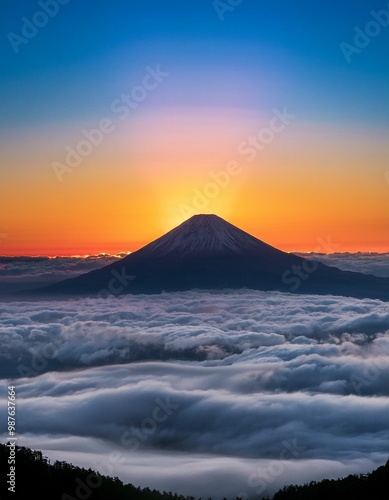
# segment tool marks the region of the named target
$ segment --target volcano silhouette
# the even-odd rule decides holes
[[[197,289],[234,289],[275,290],[285,292],[341,295],[361,298],[365,297],[389,300],[389,278],[381,278],[366,274],[344,271],[291,254],[279,250],[265,243],[215,215],[195,215],[166,234],[122,259],[100,269],[41,288],[34,293],[49,295],[80,295],[99,296],[138,293],[156,293]]]

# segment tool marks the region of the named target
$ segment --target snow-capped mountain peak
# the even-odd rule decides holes
[[[207,256],[214,255],[251,254],[260,250],[264,251],[277,250],[217,216],[212,214],[206,214],[193,216],[166,234],[146,246],[142,250],[145,254],[162,256],[177,252],[180,256],[191,255],[202,255]]]

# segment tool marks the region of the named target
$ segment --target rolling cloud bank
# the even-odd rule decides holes
[[[388,407],[389,403],[389,312],[387,304],[377,300],[253,291],[226,291],[220,292],[190,292],[45,302],[14,302],[0,304],[0,341],[1,393],[5,394],[10,381],[16,386],[19,444],[42,450],[51,459],[67,460],[137,484],[205,497],[211,495],[218,498],[240,494],[245,498],[271,493],[285,484],[369,471],[387,461],[389,445]]]

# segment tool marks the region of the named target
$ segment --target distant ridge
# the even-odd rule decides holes
[[[257,290],[291,292],[303,294],[330,294],[362,298],[366,297],[389,301],[389,278],[381,278],[360,273],[345,271],[280,251],[215,215],[195,215],[164,235],[129,255],[109,265],[74,278],[68,279],[27,293],[50,297],[61,295],[71,296],[82,295],[97,296],[139,293],[160,293],[164,291],[179,291],[195,289],[240,289],[244,288]],[[26,291],[18,294],[26,295]]]

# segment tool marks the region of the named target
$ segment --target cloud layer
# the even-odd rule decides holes
[[[137,361],[176,360],[198,362],[211,365],[248,363],[261,363],[265,368],[295,371],[295,364],[305,356],[304,361],[314,360],[316,378],[311,381],[316,391],[319,383],[330,382],[332,372],[337,383],[331,392],[355,392],[348,382],[357,365],[363,369],[370,359],[379,360],[385,352],[389,327],[389,312],[386,304],[378,300],[343,298],[328,296],[303,296],[255,291],[227,292],[192,292],[165,294],[150,296],[144,295],[50,302],[3,303],[0,307],[0,359],[4,376],[35,375],[47,370],[76,368]],[[292,391],[298,389],[297,378],[284,375],[277,381],[273,375],[261,387],[272,390],[276,387]],[[330,357],[331,371],[327,369]],[[300,380],[307,384],[303,374]]]
[[[88,467],[92,464],[101,470],[134,483],[196,495],[221,497],[242,494],[246,497],[269,493],[286,483],[367,471],[386,461],[389,447],[387,412],[389,401],[389,312],[386,304],[376,300],[244,291],[224,292],[193,292],[98,299],[86,299],[52,302],[2,303],[0,310],[0,345],[3,394],[12,375],[17,388],[18,429],[22,444],[45,450],[50,458],[66,459]]]
[[[0,256],[0,293],[9,292],[42,286],[85,273],[109,264],[115,261],[120,257],[124,257],[125,253],[118,256],[103,254],[98,255],[81,257],[60,257],[50,258],[46,256],[34,257],[27,256],[15,257]]]
[[[313,259],[327,265],[337,267],[343,270],[357,272],[361,272],[367,274],[372,274],[381,277],[389,277],[389,253],[377,253],[367,252],[349,253],[334,253],[330,254],[312,253],[297,253],[301,256]]]

